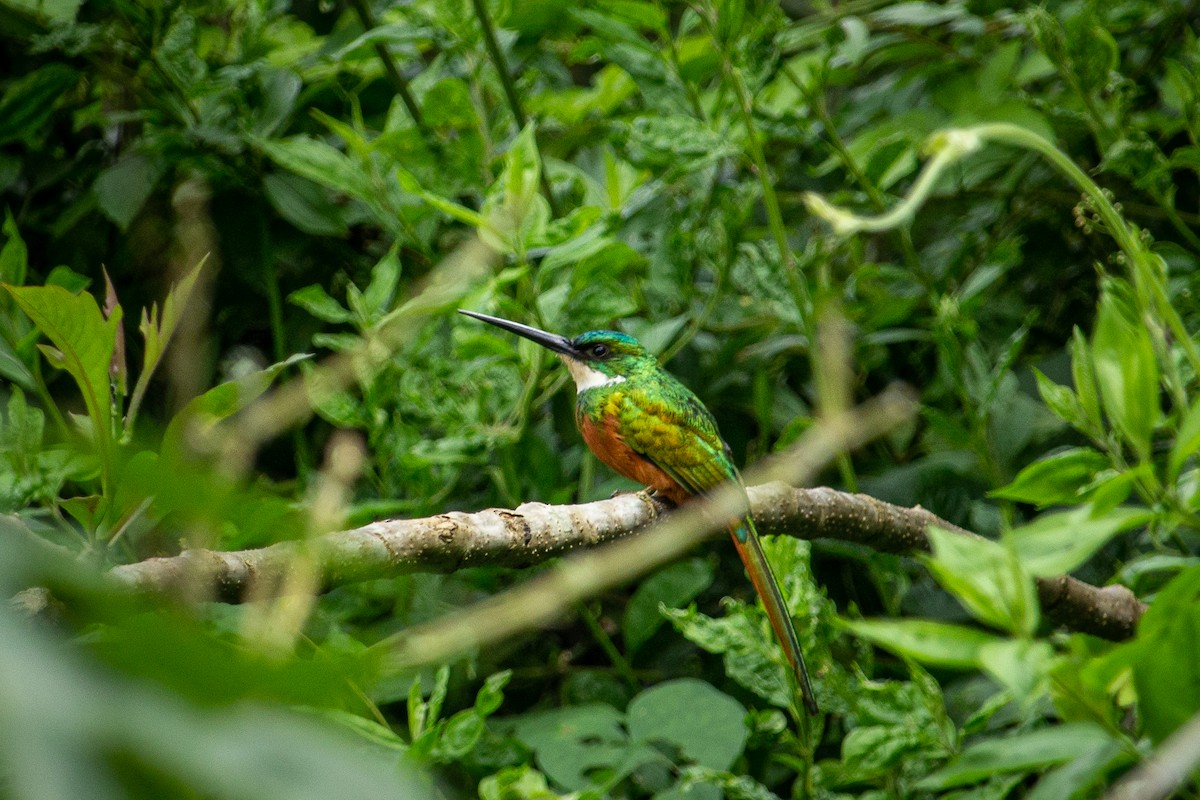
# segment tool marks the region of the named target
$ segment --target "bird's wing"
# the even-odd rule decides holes
[[[720,436],[714,420],[702,403],[685,387],[678,384],[677,391],[633,398],[639,413],[627,415],[620,434],[626,444],[665,472],[690,494],[700,494],[738,475],[727,448]]]

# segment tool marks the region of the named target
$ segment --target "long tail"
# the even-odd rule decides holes
[[[806,709],[810,715],[819,715],[819,708],[816,702],[794,626],[783,599],[778,585],[762,547],[752,522],[748,517],[739,524],[730,526],[730,530],[735,546],[756,591],[762,602],[773,630],[793,670]]]

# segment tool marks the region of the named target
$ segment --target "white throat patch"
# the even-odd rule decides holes
[[[580,361],[566,357],[561,357],[566,365],[577,385],[577,394],[589,389],[621,383],[625,381],[625,377],[620,375],[610,376],[592,368]]]

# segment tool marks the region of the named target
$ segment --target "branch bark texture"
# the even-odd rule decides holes
[[[283,543],[260,549],[228,552],[191,549],[173,557],[151,559],[114,568],[111,577],[133,591],[213,597],[237,603],[253,585],[278,583],[303,547],[316,557],[326,589],[358,581],[421,572],[447,573],[466,567],[487,565],[527,567],[564,553],[630,535],[658,520],[667,510],[642,492],[586,504],[555,506],[530,502],[513,509],[490,509],[474,513],[451,512],[424,519],[383,521],[321,537],[306,543]],[[760,533],[855,542],[883,552],[903,554],[929,551],[926,529],[932,525],[967,536],[976,536],[919,507],[903,508],[863,495],[840,492],[826,488],[798,489],[777,482],[749,488],[750,505]],[[1119,586],[1097,587],[1067,576],[1038,579],[1038,592],[1044,614],[1062,626],[1112,640],[1131,638],[1145,607],[1129,589]]]

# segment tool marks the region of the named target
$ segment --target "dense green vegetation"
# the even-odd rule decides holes
[[[239,797],[728,798],[1095,797],[1200,712],[1200,336],[1200,46],[1195,2],[1070,2],[1018,10],[987,2],[762,3],[728,0],[305,2],[0,0],[0,380],[0,594],[42,609],[32,618],[0,608],[0,797]],[[729,542],[716,540],[651,576],[569,608],[565,624],[411,673],[380,657],[379,640],[527,580],[530,572],[489,567],[352,584],[322,594],[302,556],[290,580],[237,604],[126,596],[100,580],[105,569],[194,546],[232,550],[309,537],[383,517],[595,500],[631,488],[588,455],[575,430],[566,373],[536,349],[453,313],[461,305],[567,333],[612,326],[637,336],[709,405],[741,464],[792,444],[818,417],[904,381],[920,396],[917,419],[830,467],[821,482],[906,506],[918,504],[988,540],[934,534],[934,556],[903,558],[836,541],[778,538],[768,548],[800,627],[824,716],[808,721],[783,688],[784,665]],[[1067,571],[1094,585],[1123,584],[1150,605],[1134,639],[1116,643],[1053,627],[1038,610],[1032,579]]]

